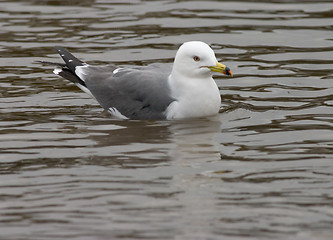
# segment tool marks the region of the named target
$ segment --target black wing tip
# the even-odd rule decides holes
[[[58,51],[61,50],[63,50],[65,49],[66,50],[65,48],[59,45],[57,45],[53,47]]]
[[[67,49],[61,46],[58,45],[54,46],[54,47],[61,57],[64,57],[66,55],[72,55]]]
[[[76,74],[72,73],[69,69],[63,68],[55,68],[53,72],[55,74],[62,77],[63,78],[68,80],[72,82],[73,83],[81,85],[85,87],[86,87],[86,85],[84,81],[79,78]]]
[[[58,46],[54,46],[54,47],[60,56],[63,57],[66,55],[73,55],[64,47],[60,46],[56,45]]]
[[[61,46],[58,45],[54,47],[56,49],[58,53],[64,61],[65,62],[67,67],[74,73],[75,73],[75,68],[78,66],[83,66],[84,64],[85,63],[77,58],[72,54],[65,48]]]

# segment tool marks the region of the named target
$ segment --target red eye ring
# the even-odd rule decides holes
[[[197,62],[201,60],[200,59],[198,56],[195,56],[194,55],[193,60]]]

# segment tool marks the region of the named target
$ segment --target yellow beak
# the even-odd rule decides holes
[[[232,71],[227,67],[225,65],[218,62],[217,61],[216,66],[207,66],[207,69],[208,67],[211,71],[215,72],[219,72],[222,73],[226,75],[232,76]]]

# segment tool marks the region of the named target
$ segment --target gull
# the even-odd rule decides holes
[[[72,82],[95,99],[107,111],[115,118],[126,119],[165,120],[196,118],[215,115],[219,112],[221,102],[221,98],[219,90],[212,76],[215,72],[227,75],[232,76],[231,70],[223,64],[218,62],[214,52],[208,44],[200,41],[190,41],[182,44],[176,54],[172,67],[164,65],[160,66],[137,66],[125,68],[110,64],[101,66],[91,65],[79,60],[63,47],[59,46],[55,47],[65,63],[57,63],[43,62],[56,65],[54,73]]]

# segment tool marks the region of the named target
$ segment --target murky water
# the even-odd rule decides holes
[[[28,0],[24,1],[0,1],[0,219],[0,239],[186,239],[333,239],[333,5],[331,1],[95,1],[75,1]],[[222,97],[221,113],[216,117],[182,121],[126,121],[114,120],[101,110],[98,104],[70,83],[52,74],[52,69],[33,62],[37,60],[59,61],[53,45],[63,45],[84,60],[94,64],[112,62],[123,66],[159,63],[171,63],[179,45],[186,40],[201,40],[211,44],[220,60],[230,67],[235,75],[233,79],[216,76]]]

